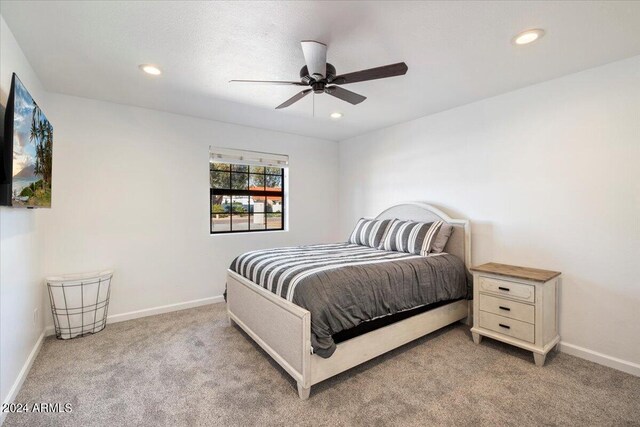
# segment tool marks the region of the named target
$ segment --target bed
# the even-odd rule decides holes
[[[446,282],[446,277],[460,273],[437,274],[431,278],[436,299],[432,295],[428,301],[437,303],[404,311],[407,301],[383,301],[385,305],[393,305],[394,316],[384,316],[353,328],[370,327],[367,331],[351,335],[350,324],[356,325],[359,312],[342,320],[339,325],[327,331],[323,309],[336,313],[335,307],[328,308],[312,304],[319,294],[305,295],[295,280],[284,279],[267,281],[259,267],[279,258],[283,259],[292,251],[309,251],[310,256],[323,256],[323,269],[327,259],[334,259],[333,263],[352,263],[356,258],[365,260],[379,269],[391,267],[396,270],[407,268],[414,273],[419,262],[428,265],[423,270],[441,270],[447,266],[452,271],[467,270],[470,265],[470,226],[468,221],[453,219],[438,209],[424,203],[402,203],[380,213],[375,219],[398,219],[424,222],[443,221],[453,226],[454,230],[444,249],[444,254],[427,258],[406,254],[371,250],[342,244],[273,249],[270,257],[258,252],[246,254],[236,259],[228,271],[227,284],[227,308],[229,319],[240,327],[296,380],[300,399],[308,399],[311,386],[447,325],[462,320],[470,323],[470,302]],[[390,270],[368,271],[367,275],[388,276],[394,280]],[[299,300],[305,298],[309,299],[308,309],[302,307]],[[324,280],[336,280],[327,275],[321,273]],[[332,266],[329,271],[340,270],[344,267]],[[350,275],[358,267],[350,266]],[[409,294],[415,293],[415,289],[409,289]],[[347,310],[352,304],[345,302]],[[340,340],[333,338],[342,335]],[[314,322],[312,327],[312,310]]]

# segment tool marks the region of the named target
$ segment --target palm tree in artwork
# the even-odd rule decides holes
[[[36,153],[34,173],[41,176],[43,181],[43,188],[46,188],[51,183],[52,163],[52,151],[53,129],[50,123],[42,113],[38,105],[34,103],[34,107],[32,115],[32,119],[30,133],[30,141],[35,142],[35,155]]]

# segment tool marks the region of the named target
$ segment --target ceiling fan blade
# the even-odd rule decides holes
[[[308,89],[300,92],[295,95],[280,105],[276,107],[276,109],[280,109],[285,108],[300,100],[312,91],[312,89]]]
[[[325,87],[325,93],[326,93],[342,100],[350,103],[354,105],[358,104],[366,100],[366,97],[340,87],[336,86]]]
[[[305,84],[300,82],[282,81],[272,81],[252,80],[230,80],[229,83],[243,83],[262,84],[283,85],[284,85],[308,86]]]
[[[326,58],[327,46],[324,44],[316,41],[304,40],[301,44],[307,67],[310,77],[316,77],[316,80],[323,79],[326,75]]]
[[[406,74],[408,67],[404,62],[394,64],[368,69],[345,74],[337,76],[334,79],[331,83],[336,84],[346,84],[365,81],[373,80],[402,75]]]

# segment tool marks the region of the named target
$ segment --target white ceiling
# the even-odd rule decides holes
[[[0,11],[47,90],[304,135],[340,140],[598,65],[640,54],[640,2],[363,2],[97,2],[16,2],[2,1]],[[315,118],[312,95],[285,110],[273,109],[301,89],[296,87],[241,85],[228,84],[229,79],[296,80],[304,61],[298,41],[311,38],[328,44],[328,60],[342,73],[403,61],[410,67],[406,76],[344,86],[369,98],[355,107],[327,95],[315,95]],[[540,41],[528,46],[515,46],[510,41],[519,30],[541,27],[548,33]],[[140,63],[157,63],[165,73],[153,79],[137,70]],[[328,118],[332,111],[341,111],[345,116],[338,121]]]

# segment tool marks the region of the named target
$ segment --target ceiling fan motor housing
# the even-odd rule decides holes
[[[314,81],[318,82],[329,83],[334,79],[336,75],[336,69],[332,64],[328,63],[326,65],[326,76],[323,80],[322,78],[318,79],[314,77],[309,75],[307,65],[303,66],[300,71],[300,77],[302,82],[306,84],[310,84]],[[314,91],[316,90],[314,87]]]

